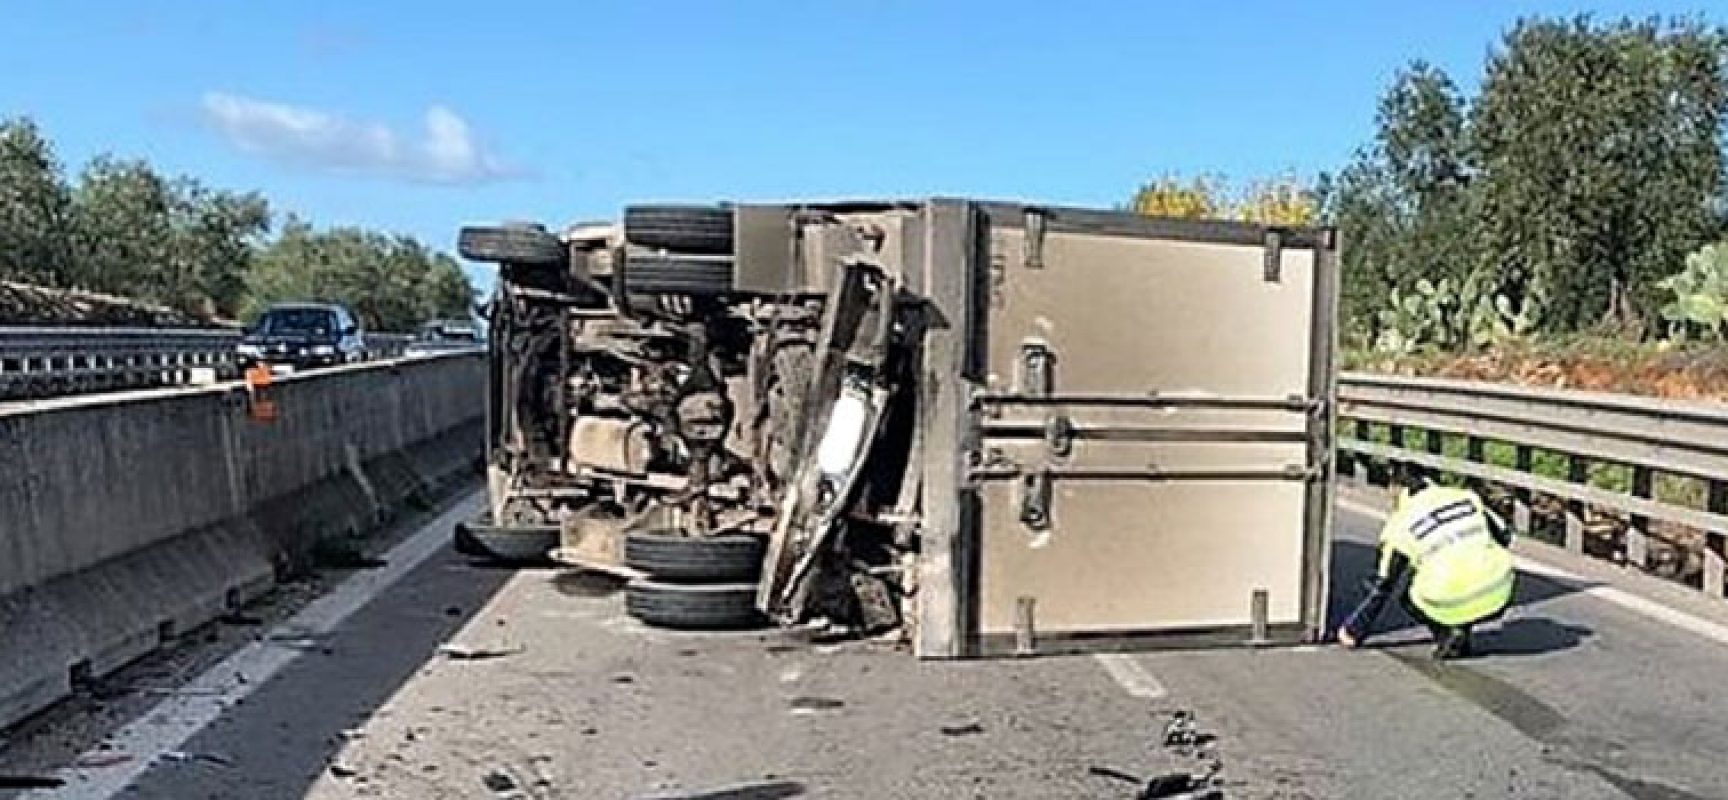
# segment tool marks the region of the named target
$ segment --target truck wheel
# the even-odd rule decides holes
[[[640,205],[626,207],[624,214],[624,228],[626,241],[643,246],[692,254],[728,255],[734,252],[734,215],[731,209],[715,206],[689,205]]]
[[[632,254],[626,260],[624,271],[624,284],[626,292],[633,294],[667,294],[712,295],[729,293],[734,287],[733,259],[728,256],[711,256],[676,254]]]
[[[524,526],[500,526],[491,522],[488,514],[477,519],[458,523],[454,528],[453,545],[456,552],[463,555],[505,564],[544,563],[548,561],[548,554],[560,545],[560,528],[548,525]]]
[[[544,266],[561,265],[566,257],[565,245],[540,225],[463,227],[459,234],[458,251],[465,258],[477,261]]]
[[[755,606],[757,587],[752,583],[714,584],[674,584],[637,579],[625,585],[626,612],[649,625],[674,629],[736,629],[758,627],[765,621]]]
[[[742,534],[729,534],[709,536],[687,536],[661,531],[635,531],[627,534],[624,541],[625,564],[654,578],[675,581],[755,581],[759,576],[765,549],[764,542],[760,537]]]

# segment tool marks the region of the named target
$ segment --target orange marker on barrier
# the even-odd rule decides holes
[[[262,422],[274,422],[278,416],[278,408],[270,390],[273,383],[273,376],[269,365],[261,362],[246,370],[244,377],[248,399],[248,413],[251,419]]]

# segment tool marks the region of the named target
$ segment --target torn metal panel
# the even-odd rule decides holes
[[[898,288],[886,271],[871,261],[856,259],[843,263],[836,293],[830,301],[818,345],[817,365],[805,406],[820,423],[805,434],[804,457],[792,489],[780,507],[780,515],[770,539],[763,580],[758,590],[758,607],[783,621],[799,619],[807,615],[813,574],[831,538],[837,536],[888,403],[887,361]]]

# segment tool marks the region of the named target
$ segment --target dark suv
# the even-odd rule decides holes
[[[261,362],[303,369],[364,361],[368,355],[360,327],[351,311],[338,304],[295,303],[272,305],[248,331],[237,348],[238,359],[243,367]]]

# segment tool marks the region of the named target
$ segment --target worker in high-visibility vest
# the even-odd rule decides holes
[[[1411,463],[1394,464],[1393,480],[1398,492],[1397,504],[1381,531],[1379,567],[1373,588],[1339,628],[1336,639],[1346,647],[1354,647],[1366,639],[1383,606],[1406,572],[1413,573],[1402,603],[1409,615],[1429,628],[1435,639],[1435,659],[1470,656],[1472,625],[1500,616],[1512,598],[1515,572],[1510,551],[1511,531],[1473,492],[1437,485],[1426,471]]]

